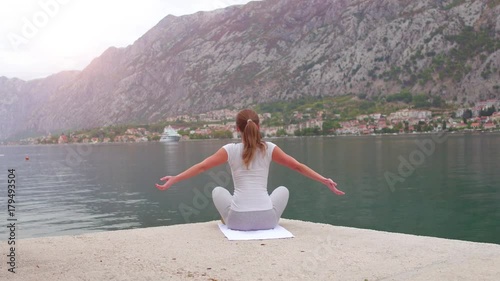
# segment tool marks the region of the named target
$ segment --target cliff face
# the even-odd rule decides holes
[[[185,113],[195,113],[232,105],[239,106],[280,99],[291,99],[303,96],[329,96],[350,93],[364,93],[369,96],[390,94],[406,88],[414,92],[429,93],[460,102],[467,100],[472,101],[500,96],[500,2],[496,0],[469,1],[465,0],[428,0],[422,1],[400,0],[295,0],[266,0],[209,12],[203,12],[181,17],[168,16],[130,46],[121,49],[110,48],[81,72],[61,73],[44,79],[29,81],[0,78],[0,140],[21,131],[47,132],[52,130],[101,126],[129,122],[153,122],[165,117]]]
[[[33,80],[28,82],[18,79],[8,79],[4,77],[0,77],[0,140],[23,132],[35,132],[39,130],[32,121],[33,116],[41,116],[37,114],[47,105],[54,102],[52,95],[58,91],[60,87],[72,81],[76,78],[79,72],[73,71],[66,71],[41,79]],[[60,115],[56,113],[52,115],[57,118]]]

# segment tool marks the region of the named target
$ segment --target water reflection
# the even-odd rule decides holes
[[[347,194],[343,197],[335,196],[324,186],[279,165],[272,164],[269,180],[269,192],[282,184],[290,189],[290,200],[283,217],[340,225],[477,241],[499,243],[500,223],[500,172],[499,135],[450,136],[445,143],[436,145],[434,153],[428,156],[405,181],[396,185],[392,192],[383,174],[387,171],[397,173],[400,157],[407,158],[417,147],[414,140],[424,140],[430,136],[306,138],[273,139],[285,151],[324,175],[333,178]],[[189,222],[215,220],[218,215],[209,197],[205,195],[206,204],[199,208],[195,206],[196,190],[203,192],[203,187],[215,180],[207,173],[177,184],[166,192],[159,191],[154,186],[164,175],[175,175],[215,152],[228,141],[193,141],[191,142],[92,145],[87,151],[77,145],[61,146],[34,146],[0,147],[2,175],[6,177],[5,171],[9,168],[16,168],[18,182],[17,197],[20,238],[73,234],[97,231],[168,225],[188,222],[180,210],[181,205],[192,207],[195,212],[189,217]],[[80,157],[76,163],[67,160],[75,150]],[[215,172],[229,173],[228,166],[216,168]],[[0,208],[6,210],[6,200],[0,200]],[[1,237],[5,237],[5,228],[0,230]],[[31,156],[29,162],[24,159],[25,155]]]

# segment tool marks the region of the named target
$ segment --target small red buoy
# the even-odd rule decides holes
[[[28,161],[29,160],[29,156],[25,156],[25,160]]]

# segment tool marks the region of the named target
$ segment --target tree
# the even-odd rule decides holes
[[[480,112],[480,116],[491,116],[496,110],[494,106],[492,106],[490,107],[485,110],[481,110]]]
[[[283,129],[278,129],[276,133],[276,136],[280,137],[285,136],[287,136],[287,134],[285,130]]]
[[[306,128],[302,130],[296,130],[294,133],[295,136],[310,136],[319,135],[321,134],[320,129],[319,127],[315,127],[313,128]]]
[[[189,130],[178,130],[178,132],[177,130],[178,134],[182,136],[189,135]]]
[[[337,129],[341,127],[339,123],[339,122],[332,120],[325,120],[323,123],[322,129],[322,133],[324,134],[328,134],[332,132],[332,130]]]
[[[432,106],[435,107],[441,107],[444,103],[443,99],[439,96],[435,96],[437,97],[433,97],[432,102]]]
[[[402,128],[403,130],[403,124],[401,122],[397,124],[394,126],[395,131],[396,129],[398,133]]]
[[[223,139],[232,138],[232,132],[227,130],[218,130],[216,131],[215,131],[211,134],[212,138],[219,139]]]
[[[366,93],[358,93],[357,97],[362,100],[366,99],[367,95]]]
[[[465,123],[467,123],[467,120],[471,118],[472,118],[472,110],[468,109],[466,110],[465,110],[462,116],[464,124]]]
[[[398,133],[399,131],[399,130],[395,128],[391,129],[386,127],[387,128],[383,128],[380,130],[376,132],[386,134],[394,133]]]
[[[408,121],[404,121],[404,132],[408,133],[409,131],[409,125]]]
[[[423,94],[418,94],[420,95],[415,95],[413,98],[413,102],[416,108],[419,108],[428,107],[431,105],[428,99],[427,95]]]
[[[423,121],[419,121],[417,125],[415,125],[415,129],[417,132],[421,132],[429,130],[428,129],[428,125]]]
[[[430,124],[426,124],[424,125],[422,130],[425,132],[429,132],[433,130],[434,130],[434,126],[433,126]]]
[[[386,101],[389,102],[394,102],[401,101],[407,103],[411,103],[413,98],[412,95],[409,90],[405,89],[398,93],[387,96]]]

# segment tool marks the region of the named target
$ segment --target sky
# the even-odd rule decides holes
[[[249,2],[249,0],[0,0],[0,76],[14,77],[26,80],[41,78],[66,70],[81,70],[108,48],[112,46],[119,47],[125,47],[131,44],[169,14],[177,16],[191,14],[200,11],[208,11]]]

